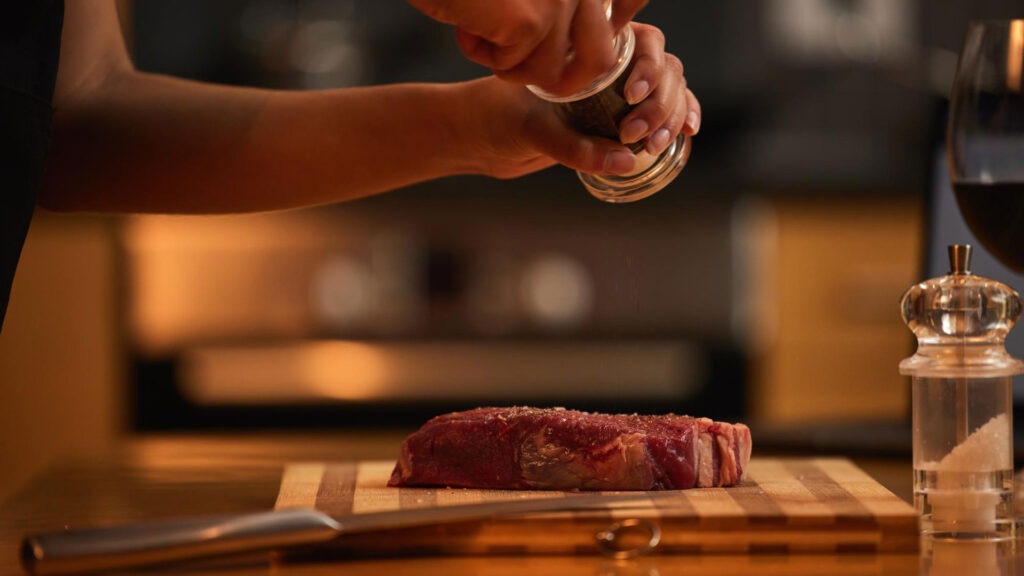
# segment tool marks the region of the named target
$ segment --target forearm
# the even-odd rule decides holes
[[[381,192],[431,178],[474,170],[458,128],[460,110],[466,107],[455,97],[465,85],[402,85],[326,91],[290,92],[216,86],[127,70],[107,80],[101,87],[56,109],[50,159],[39,203],[52,209],[184,213],[212,213],[279,209],[335,202]]]

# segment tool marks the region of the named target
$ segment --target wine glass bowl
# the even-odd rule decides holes
[[[1024,20],[988,20],[971,22],[968,28],[952,88],[946,146],[949,174],[959,209],[966,223],[978,240],[996,259],[1017,272],[1024,272],[1024,77]]]

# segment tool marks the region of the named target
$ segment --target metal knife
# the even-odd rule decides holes
[[[314,509],[288,509],[238,515],[159,521],[108,527],[59,531],[27,536],[22,542],[21,557],[23,566],[28,573],[39,575],[80,574],[119,569],[133,568],[304,545],[323,544],[346,534],[430,525],[529,513],[601,508],[608,504],[632,501],[651,501],[652,495],[648,493],[569,495],[562,497],[540,498],[357,514],[336,518]]]

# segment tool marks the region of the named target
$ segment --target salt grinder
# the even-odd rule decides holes
[[[556,96],[536,86],[529,86],[530,90],[541,99],[554,103],[565,120],[577,131],[591,135],[619,140],[619,124],[633,107],[627,103],[623,89],[632,69],[636,41],[634,31],[629,25],[623,27],[614,40],[615,62],[610,69],[581,90],[569,96]],[[643,141],[630,145],[637,158],[636,165],[631,173],[623,175],[602,175],[577,172],[584,187],[595,197],[606,202],[615,203],[631,202],[648,197],[671,183],[684,167],[689,157],[691,146],[689,136],[681,133],[657,157],[645,151]],[[610,3],[607,3],[608,14],[610,17]]]
[[[1022,304],[1019,294],[1004,283],[970,274],[970,245],[949,245],[950,274],[917,284],[906,291],[901,302],[901,315],[918,340],[917,353],[899,363],[899,372],[912,378],[914,505],[920,516],[921,534],[940,539],[1003,540],[1015,537],[1013,489],[1012,377],[1024,371],[1024,363],[1008,354],[1004,340],[1021,314]]]

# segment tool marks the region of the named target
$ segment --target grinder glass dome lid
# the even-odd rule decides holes
[[[918,340],[918,349],[913,356],[902,361],[899,366],[900,374],[927,377],[993,377],[1008,376],[1024,372],[1024,363],[1010,355],[1005,348],[1005,338],[1021,315],[1022,303],[1019,294],[1011,287],[998,281],[974,275],[970,271],[971,246],[967,245],[949,246],[950,274],[916,284],[904,293],[900,306],[903,319]]]

